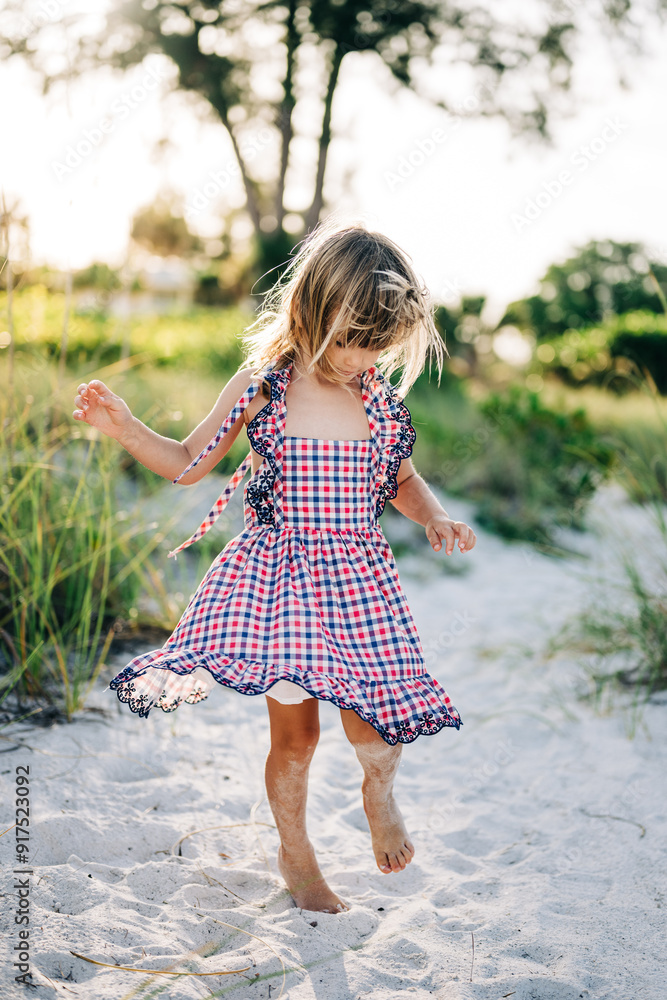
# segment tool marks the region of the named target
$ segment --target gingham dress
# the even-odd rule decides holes
[[[397,495],[396,477],[401,460],[410,454],[416,436],[409,412],[380,370],[371,367],[360,377],[362,396],[369,423],[370,439],[329,440],[284,436],[285,394],[293,365],[265,370],[240,399],[210,443],[176,481],[208,454],[243,411],[265,380],[271,386],[271,399],[247,425],[251,447],[265,458],[244,489],[244,529],[228,542],[212,564],[165,646],[134,658],[108,685],[132,711],[145,718],[153,706],[171,712],[184,701],[193,704],[207,697],[216,682],[248,695],[266,693],[278,680],[290,680],[315,697],[355,711],[390,744],[413,742],[418,736],[463,724],[445,689],[426,672],[420,639],[400,583],[393,554],[378,521],[387,500]],[[204,535],[221,512],[251,462],[250,452],[197,532],[169,555],[174,555]]]

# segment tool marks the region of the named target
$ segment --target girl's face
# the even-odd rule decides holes
[[[327,350],[327,357],[331,364],[342,373],[346,381],[352,380],[375,364],[380,355],[381,351],[367,349],[351,345],[345,346],[343,339],[339,334]],[[335,308],[330,317],[328,324],[328,331],[338,315],[339,309]]]
[[[380,355],[381,351],[371,350],[350,345],[344,346],[342,341],[337,338],[327,351],[328,358],[332,365],[341,372],[347,381],[351,381],[375,364]]]

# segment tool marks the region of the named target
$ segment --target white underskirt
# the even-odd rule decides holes
[[[299,704],[308,699],[314,697],[298,685],[288,680],[278,680],[265,694],[282,704]]]

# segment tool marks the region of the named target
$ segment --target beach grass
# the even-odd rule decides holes
[[[0,660],[2,667],[0,690],[5,701],[10,693],[41,702],[48,711],[70,719],[81,708],[105,661],[118,619],[128,618],[142,588],[160,596],[149,556],[163,537],[155,532],[147,533],[127,519],[116,498],[118,455],[115,443],[84,427],[63,420],[64,397],[71,396],[75,386],[58,386],[56,369],[50,368],[51,384],[42,371],[38,399],[25,389],[33,384],[32,372],[17,367],[15,384],[5,385],[0,410],[3,432],[0,448]]]
[[[649,392],[615,401],[613,406],[596,390],[587,388],[588,408],[595,416],[599,432],[617,451],[615,478],[631,501],[640,506],[654,528],[650,559],[640,546],[622,544],[618,578],[605,580],[592,599],[563,631],[556,644],[560,648],[578,650],[592,656],[593,664],[589,669],[592,696],[599,701],[613,690],[633,689],[633,721],[638,720],[642,705],[655,693],[667,689],[667,484],[666,480],[667,448],[667,400],[655,397]],[[624,536],[619,543],[632,543],[634,524],[630,521],[624,529]]]

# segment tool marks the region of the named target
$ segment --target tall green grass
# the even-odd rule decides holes
[[[602,589],[590,597],[590,603],[571,620],[551,643],[552,649],[585,654],[584,668],[591,681],[588,696],[598,705],[609,705],[615,692],[630,692],[630,733],[635,732],[645,704],[656,692],[667,690],[667,530],[663,510],[658,519],[662,550],[656,573],[649,583],[642,561],[627,555],[623,560],[623,575],[617,580],[606,580]]]
[[[152,532],[148,539],[137,540],[138,529],[126,520],[117,505],[118,445],[83,426],[64,420],[59,400],[75,393],[75,386],[66,386],[59,396],[53,372],[49,394],[41,382],[41,401],[23,389],[30,373],[17,369],[17,387],[4,393],[0,408],[3,431],[0,449],[0,690],[4,701],[12,690],[19,701],[25,696],[68,719],[81,708],[105,661],[118,619],[128,616],[142,587],[156,587],[152,567],[145,560],[164,536]]]
[[[601,702],[612,690],[631,690],[632,725],[633,731],[641,715],[642,706],[656,692],[667,688],[667,401],[660,398],[654,388],[646,385],[641,393],[612,402],[599,390],[582,390],[575,395],[578,399],[585,391],[587,407],[601,435],[615,449],[617,457],[615,476],[631,500],[641,504],[650,515],[658,541],[651,554],[653,562],[649,574],[642,555],[626,548],[621,560],[621,573],[618,580],[606,580],[600,593],[594,595],[590,606],[583,609],[562,632],[554,647],[578,650],[594,657],[595,665],[589,668],[594,698]],[[632,539],[633,523],[627,523],[627,538]],[[564,393],[558,392],[562,404]]]

